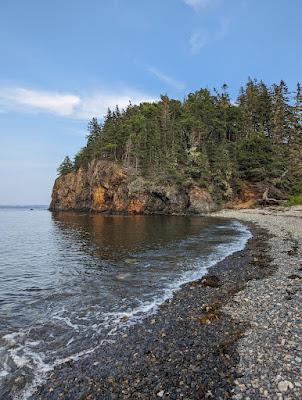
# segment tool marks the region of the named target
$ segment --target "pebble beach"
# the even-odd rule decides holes
[[[239,361],[237,368],[239,376],[235,381],[233,399],[302,399],[302,206],[287,208],[276,208],[253,210],[225,210],[217,214],[228,218],[236,218],[242,221],[252,222],[269,232],[268,251],[275,273],[261,280],[255,280],[248,282],[245,289],[237,293],[233,302],[228,303],[224,310],[233,318],[237,318],[250,324],[249,328],[238,342],[238,349]]]

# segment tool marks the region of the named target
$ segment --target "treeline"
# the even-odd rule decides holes
[[[176,181],[180,184],[193,181],[204,187],[212,186],[217,198],[225,194],[229,188],[237,190],[241,180],[256,182],[267,181],[288,193],[302,191],[302,89],[299,83],[294,92],[290,93],[284,81],[268,87],[261,81],[249,79],[245,87],[241,89],[236,103],[231,102],[227,85],[212,94],[208,89],[202,89],[188,95],[183,102],[172,99],[164,95],[159,102],[136,105],[129,104],[125,110],[109,110],[101,124],[94,117],[88,125],[89,132],[86,146],[79,151],[72,162],[67,157],[57,171],[62,174],[81,168],[86,168],[91,159],[108,159],[136,169],[141,175]]]

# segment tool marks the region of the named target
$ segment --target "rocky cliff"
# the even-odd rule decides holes
[[[186,185],[185,187],[170,183],[164,184],[146,179],[139,175],[132,169],[122,167],[116,163],[109,161],[92,161],[86,170],[81,168],[76,172],[72,172],[57,178],[53,188],[50,210],[71,210],[116,213],[145,214],[194,214],[213,211],[216,207],[209,191],[194,184]]]

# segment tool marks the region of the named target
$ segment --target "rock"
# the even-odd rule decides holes
[[[215,288],[222,286],[222,284],[219,278],[215,275],[207,275],[201,279],[201,283],[205,286],[207,286]]]
[[[55,181],[52,193],[52,200],[49,209],[53,211],[64,211],[69,210],[114,213],[147,214],[167,214],[206,213],[214,210],[216,206],[208,190],[193,183],[183,187],[171,182],[155,182],[141,176],[133,169],[124,167],[117,163],[106,160],[92,160],[86,169],[81,168],[77,171],[60,176]]]
[[[288,278],[289,279],[301,279],[302,277],[301,276],[296,274],[291,274],[293,275],[289,275]]]
[[[158,392],[157,395],[157,396],[162,398],[164,395],[164,390],[162,390]]]
[[[280,392],[285,392],[289,389],[291,389],[295,386],[292,383],[292,382],[285,380],[278,382],[278,388]]]
[[[126,260],[125,258],[125,263],[130,264],[134,264],[138,262],[138,260],[134,258],[127,258]]]
[[[190,190],[189,193],[190,207],[190,211],[194,212],[195,213],[205,213],[213,211],[216,208],[214,203],[207,189],[201,188],[196,185],[193,185]]]
[[[14,380],[14,384],[16,385],[19,385],[24,384],[25,380],[25,378],[23,375],[18,377]]]

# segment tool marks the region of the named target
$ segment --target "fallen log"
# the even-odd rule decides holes
[[[269,192],[269,187],[268,189],[267,187],[262,196],[262,199],[259,199],[258,202],[260,205],[264,206],[279,205],[281,201],[277,199],[271,198],[268,196]]]

